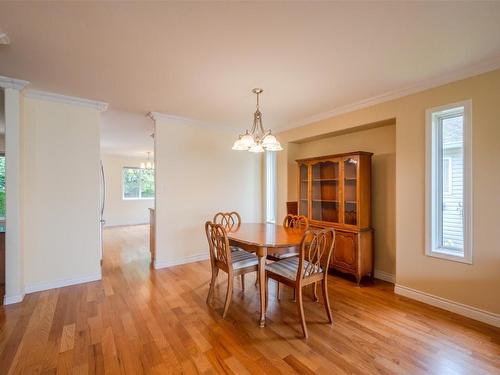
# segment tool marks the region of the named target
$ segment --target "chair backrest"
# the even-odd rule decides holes
[[[233,211],[234,212],[219,212],[215,215],[213,219],[213,223],[222,225],[226,231],[232,231],[236,230],[240,227],[241,221],[241,217],[237,212]]]
[[[209,246],[210,257],[212,266],[216,266],[223,269],[227,271],[231,268],[230,266],[232,263],[231,254],[231,250],[228,239],[225,229],[222,225],[207,221],[205,224],[205,229],[208,242]]]
[[[283,225],[286,228],[291,228],[296,229],[307,230],[309,227],[309,221],[306,216],[289,214],[284,218]]]
[[[325,228],[327,229],[315,230],[309,230],[305,232],[300,246],[299,255],[299,266],[297,276],[297,280],[306,278],[318,274],[322,273],[326,275],[335,241],[335,232],[333,228]]]

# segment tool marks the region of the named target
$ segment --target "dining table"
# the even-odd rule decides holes
[[[304,234],[304,229],[285,228],[284,226],[271,223],[243,223],[227,232],[227,234],[230,246],[235,246],[242,249],[256,254],[258,258],[258,275],[260,302],[260,327],[264,327],[266,310],[265,301],[265,284],[266,280],[265,275],[266,261],[268,254],[280,254],[288,252],[288,249],[300,245]]]

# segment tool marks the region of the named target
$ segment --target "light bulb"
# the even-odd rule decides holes
[[[145,169],[146,167],[144,162],[141,162],[140,167],[141,169]]]
[[[149,169],[153,168],[152,167],[152,165],[150,161],[149,160],[146,164],[146,168]]]

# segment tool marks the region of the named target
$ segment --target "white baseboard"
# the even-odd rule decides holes
[[[378,270],[374,270],[374,278],[388,282],[394,284],[395,282],[395,275],[393,274],[388,273],[384,271]]]
[[[98,274],[90,275],[76,278],[62,279],[50,282],[45,282],[28,285],[25,288],[26,293],[30,293],[48,290],[51,289],[74,285],[89,282],[100,280],[102,277],[100,271]]]
[[[159,260],[155,260],[154,264],[154,268],[157,269],[165,268],[194,262],[205,260],[207,260],[209,257],[208,251],[204,251],[203,253],[198,254],[173,260],[163,261]]]
[[[490,312],[440,297],[404,286],[396,284],[394,291],[396,294],[400,295],[449,311],[492,325],[496,327],[500,327],[500,314]]]
[[[20,294],[8,296],[6,294],[4,297],[4,305],[8,305],[18,303],[23,301],[25,294],[23,293]]]

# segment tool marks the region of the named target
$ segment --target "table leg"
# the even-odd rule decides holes
[[[260,313],[261,311],[260,320],[260,327],[265,327],[265,314],[266,310],[265,301],[265,280],[266,282],[265,274],[265,270],[267,254],[267,249],[263,248],[264,249],[259,249],[258,256],[259,287],[260,297]]]

